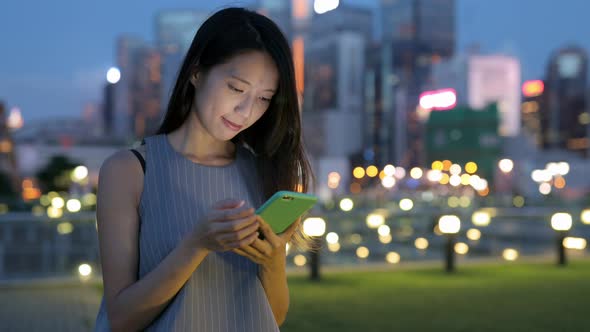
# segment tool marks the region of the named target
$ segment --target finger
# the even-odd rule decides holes
[[[239,255],[245,257],[258,264],[262,263],[261,262],[259,259],[249,254],[243,250],[238,248],[239,249],[235,249],[232,251]]]
[[[213,228],[215,232],[226,233],[234,233],[251,226],[256,225],[256,227],[259,227],[257,218],[253,215],[248,217],[236,220],[223,222],[216,222],[212,223],[211,227]]]
[[[262,217],[258,216],[257,215],[257,219],[259,223],[261,232],[264,234],[264,238],[275,248],[280,246],[281,244],[281,238],[275,234],[271,227],[268,223],[266,223]]]
[[[254,209],[246,205],[241,206],[241,207],[233,209],[217,210],[212,212],[211,220],[216,221],[224,221],[240,219],[246,217],[254,215]]]
[[[246,247],[252,244],[258,236],[257,233],[255,233],[241,240],[236,242],[232,242],[227,244],[226,247],[234,249]]]
[[[244,200],[232,199],[226,199],[217,202],[213,204],[212,208],[218,210],[220,210],[238,208],[244,205],[245,201]]]
[[[273,252],[273,246],[267,241],[256,238],[248,247],[257,252],[263,257],[271,257]],[[244,249],[243,246],[242,249]]]
[[[262,242],[264,241],[259,240],[255,240],[252,244],[248,246],[240,247],[241,251],[242,250],[251,256],[255,257],[255,258],[260,260],[263,261],[268,257],[271,255],[267,255],[259,249],[255,245],[257,241]]]
[[[281,235],[281,236],[285,242],[289,242],[297,229],[301,222],[302,218],[298,218],[298,220],[296,221],[285,230]]]
[[[218,237],[219,242],[226,243],[236,242],[241,240],[255,233],[258,233],[259,225],[255,222],[246,227],[243,228],[238,231],[232,232],[227,232]]]

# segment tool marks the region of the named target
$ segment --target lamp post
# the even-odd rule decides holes
[[[445,248],[446,264],[446,272],[450,273],[455,271],[455,264],[454,247],[456,234],[459,232],[461,226],[460,223],[460,219],[455,215],[444,215],[440,217],[438,224],[440,231],[446,236],[447,240]]]
[[[572,216],[567,213],[555,213],[551,219],[551,225],[553,229],[557,232],[557,240],[558,262],[558,266],[565,266],[567,262],[564,243],[563,243],[568,231],[572,228]]]
[[[305,234],[311,237],[312,241],[312,247],[309,254],[310,256],[310,279],[313,281],[320,281],[320,262],[319,252],[321,248],[321,238],[324,234],[326,229],[326,224],[323,218],[308,218],[304,220],[303,226],[303,230]]]

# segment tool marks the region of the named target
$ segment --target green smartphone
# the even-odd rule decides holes
[[[260,215],[266,223],[268,223],[276,234],[279,234],[283,232],[294,222],[316,204],[318,198],[314,195],[289,191],[278,191],[261,206],[257,209],[256,214]]]

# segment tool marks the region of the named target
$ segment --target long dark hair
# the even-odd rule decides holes
[[[237,144],[246,143],[253,149],[257,157],[259,175],[262,180],[264,193],[267,199],[278,190],[307,192],[313,178],[311,168],[303,147],[300,110],[295,81],[294,66],[288,42],[276,24],[265,16],[243,8],[226,8],[215,13],[204,22],[197,32],[183,62],[168,105],[166,114],[157,134],[167,134],[179,128],[188,118],[194,101],[195,89],[189,80],[197,71],[206,73],[213,67],[227,61],[232,57],[242,53],[255,50],[267,53],[273,60],[279,73],[279,81],[278,88],[263,116],[254,124],[236,136],[232,141]]]

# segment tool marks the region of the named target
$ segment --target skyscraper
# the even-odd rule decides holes
[[[393,162],[407,166],[425,164],[423,145],[423,126],[420,122],[415,111],[421,91],[429,79],[432,64],[438,63],[442,59],[452,56],[455,48],[455,0],[381,0],[381,16],[383,60],[381,63],[383,74],[387,79],[388,84],[383,85],[383,112],[403,113],[390,118],[403,121],[406,123],[393,123],[394,131],[407,131],[401,134],[409,144],[394,146],[392,142],[389,148],[394,158]]]
[[[165,113],[171,93],[179,71],[185,56],[197,31],[201,25],[209,16],[206,12],[190,10],[171,10],[160,12],[156,18],[156,47],[161,57],[161,87],[160,118],[162,118]]]
[[[546,80],[547,100],[546,107],[541,110],[541,125],[544,133],[543,144],[544,148],[556,148],[572,150],[586,155],[590,144],[588,134],[588,127],[589,117],[587,109],[588,102],[587,97],[588,56],[586,51],[578,47],[566,47],[555,52],[552,56],[549,63]]]

